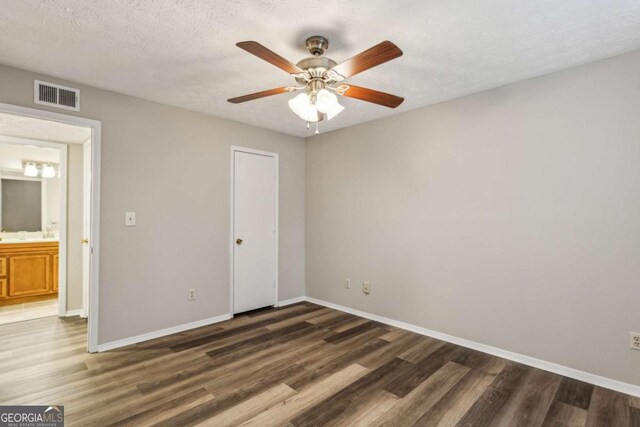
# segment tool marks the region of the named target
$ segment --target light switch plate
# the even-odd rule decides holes
[[[125,226],[132,227],[132,226],[136,226],[136,213],[134,212],[125,212]]]
[[[350,283],[350,279],[346,278],[348,279],[345,279],[344,286],[346,289],[350,289],[351,287]]]

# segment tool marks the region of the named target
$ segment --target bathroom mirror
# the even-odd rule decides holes
[[[42,182],[39,180],[26,180],[20,179],[2,178],[0,181],[0,225],[3,231],[10,232],[26,231],[31,232],[42,231]]]

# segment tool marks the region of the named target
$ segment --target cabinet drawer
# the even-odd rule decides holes
[[[0,277],[5,277],[7,274],[7,257],[0,257]]]
[[[0,278],[0,298],[7,297],[7,279],[5,278]]]

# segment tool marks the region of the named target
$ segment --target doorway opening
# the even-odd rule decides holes
[[[11,323],[17,328],[33,319],[52,316],[63,317],[79,316],[87,319],[88,351],[97,351],[97,294],[98,260],[97,255],[99,223],[97,218],[99,197],[99,171],[95,167],[99,162],[100,122],[5,104],[0,105],[0,325]]]
[[[60,160],[66,161],[66,150],[64,146],[27,144],[27,138],[7,137],[10,130],[7,117],[0,114],[0,184],[0,325],[58,315],[61,309],[65,311],[66,293],[66,283],[60,279],[66,264],[60,262],[60,239],[63,197],[61,190],[66,177]]]

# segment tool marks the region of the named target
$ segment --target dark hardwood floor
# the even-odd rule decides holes
[[[437,340],[308,303],[303,303],[279,309],[264,310],[241,315],[222,323],[99,354],[86,354],[86,321],[79,319],[48,318],[0,326],[0,404],[64,404],[67,425],[151,425],[174,426],[200,425],[303,426],[346,425],[453,426],[640,426],[640,399],[615,392]]]

